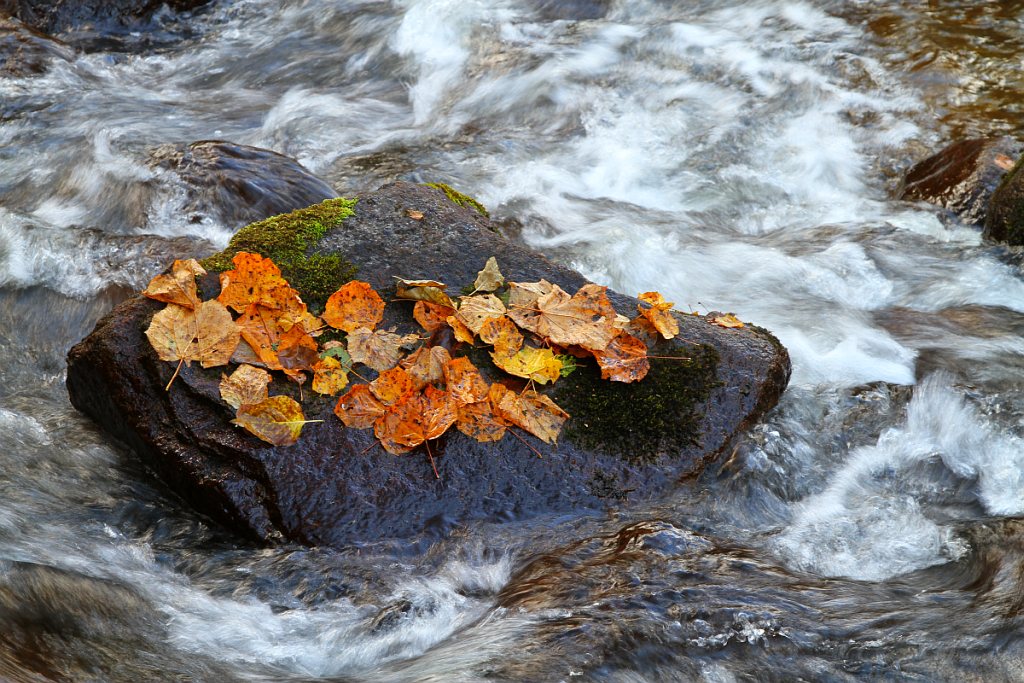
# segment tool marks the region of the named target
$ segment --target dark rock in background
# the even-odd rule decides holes
[[[44,73],[54,60],[70,61],[74,59],[74,50],[61,42],[28,27],[19,20],[0,16],[0,75],[22,77]]]

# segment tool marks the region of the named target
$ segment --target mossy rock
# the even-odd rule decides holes
[[[1013,245],[1024,245],[1024,171],[1024,157],[1022,157],[1006,175],[991,198],[984,226],[984,236],[988,239]]]
[[[72,403],[129,446],[175,491],[204,511],[250,537],[339,547],[385,539],[437,536],[463,523],[583,514],[655,500],[729,448],[732,438],[776,404],[791,372],[787,353],[771,334],[754,327],[731,330],[716,327],[703,317],[679,315],[680,335],[655,347],[650,372],[640,383],[620,384],[601,380],[592,362],[583,361],[573,374],[541,389],[571,413],[557,444],[547,444],[521,431],[484,445],[452,429],[430,446],[441,478],[435,478],[425,450],[396,458],[376,445],[372,430],[347,429],[331,412],[337,399],[317,397],[277,379],[271,393],[286,393],[302,400],[308,422],[296,445],[277,449],[232,426],[229,411],[218,397],[219,369],[184,367],[170,392],[163,390],[175,367],[158,359],[142,333],[160,304],[137,296],[113,311],[69,355],[67,382]],[[443,280],[453,292],[473,281],[489,256],[496,256],[505,276],[520,281],[549,280],[572,292],[588,282],[580,274],[493,233],[490,221],[475,209],[457,205],[437,189],[397,182],[353,200],[335,200],[248,226],[236,235],[228,249],[205,262],[213,270],[230,267],[230,257],[242,248],[276,258],[306,297],[316,290],[321,298],[354,272],[387,298],[396,277]],[[402,333],[420,330],[411,317],[412,304],[389,303],[382,326]],[[301,281],[303,263],[344,263],[318,282]],[[486,348],[455,347],[494,378]],[[611,304],[623,315],[636,315],[637,300],[609,290]]]
[[[474,198],[460,192],[445,183],[431,182],[433,183],[425,183],[425,186],[440,190],[445,193],[448,199],[458,206],[471,208],[483,216],[489,218],[490,214],[484,205]]]

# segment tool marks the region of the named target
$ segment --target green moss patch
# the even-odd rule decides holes
[[[354,213],[355,199],[337,198],[286,214],[271,217],[244,227],[235,234],[226,249],[200,262],[209,271],[221,272],[233,268],[232,259],[240,251],[253,252],[272,259],[281,270],[282,274],[312,308],[319,309],[337,288],[355,276],[358,267],[336,254],[317,254],[307,255],[307,251],[329,231],[339,226]]]
[[[440,190],[445,193],[449,200],[459,206],[472,208],[485,217],[490,217],[489,211],[477,200],[456,190],[447,184],[441,183],[424,183],[425,186]]]
[[[651,359],[651,370],[643,380],[630,384],[601,380],[599,370],[589,362],[568,377],[558,381],[552,398],[571,415],[565,426],[565,436],[580,447],[591,450],[601,450],[635,462],[651,462],[667,450],[672,450],[696,442],[703,413],[701,409],[713,388],[719,385],[717,378],[718,353],[713,347],[699,346],[688,353],[690,360]]]

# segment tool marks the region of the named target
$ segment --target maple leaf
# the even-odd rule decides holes
[[[512,375],[532,380],[541,384],[545,384],[557,380],[561,373],[562,363],[551,349],[541,349],[529,347],[525,347],[517,351],[511,352],[494,351],[490,356],[497,367]]]
[[[468,358],[460,357],[449,361],[444,367],[444,376],[446,388],[456,402],[462,405],[486,401],[490,387],[480,374],[478,370]]]
[[[378,400],[385,406],[389,406],[398,402],[407,395],[416,390],[415,379],[401,367],[395,367],[381,373],[374,381],[369,384],[369,389]]]
[[[551,292],[553,285],[545,279],[542,279],[538,282],[525,283],[513,282],[509,282],[509,299],[508,308],[518,310],[526,310],[536,308],[536,302],[542,296]]]
[[[657,291],[641,293],[638,298],[641,302],[648,304],[650,309],[638,304],[638,309],[641,315],[648,320],[665,339],[671,339],[679,333],[678,322],[670,311],[674,304],[670,302],[666,302],[661,294]]]
[[[506,313],[506,308],[500,299],[492,294],[459,297],[461,302],[455,317],[475,334],[479,333],[481,326],[489,319],[503,317]]]
[[[376,291],[366,282],[352,280],[341,287],[327,300],[323,316],[325,322],[335,328],[349,333],[358,328],[374,329],[383,318],[385,303]]]
[[[643,341],[624,331],[620,331],[604,350],[592,352],[601,370],[602,379],[628,383],[638,381],[646,376],[650,368],[650,363],[647,357],[647,346]]]
[[[442,306],[424,301],[417,301],[414,306],[413,311],[413,317],[427,332],[432,333],[446,325],[447,318],[455,314],[455,310],[446,306]]]
[[[272,370],[281,370],[283,367],[278,357],[277,350],[281,337],[281,330],[277,323],[277,316],[274,310],[254,303],[249,305],[240,317],[235,321],[242,338],[249,346],[261,364]]]
[[[237,411],[244,404],[257,404],[268,398],[268,386],[271,380],[271,376],[269,372],[251,365],[241,365],[229,376],[223,374],[219,387],[221,399]]]
[[[285,396],[273,396],[255,404],[243,404],[239,409],[236,417],[232,422],[242,427],[262,440],[276,446],[286,446],[294,444],[298,439],[303,425],[308,422],[303,414],[301,407],[295,400]]]
[[[505,280],[498,267],[496,259],[492,256],[487,261],[483,270],[479,272],[474,284],[475,291],[488,292],[492,292],[501,287]]]
[[[521,328],[531,331],[552,343],[562,346],[578,345],[591,350],[602,350],[618,332],[613,326],[617,315],[606,295],[607,288],[591,284],[583,287],[571,297],[557,285],[551,285],[551,292],[538,296],[531,307],[519,305],[510,308],[509,315]]]
[[[171,273],[158,275],[152,279],[146,289],[141,293],[146,297],[166,303],[174,304],[194,310],[200,305],[195,278],[207,273],[195,259],[174,260]]]
[[[458,417],[457,405],[448,392],[428,385],[422,393],[413,393],[391,407],[374,425],[375,434],[385,449],[394,454],[401,454],[429,440],[438,438],[455,423]]]
[[[495,413],[494,402],[489,398],[493,394],[500,398],[507,389],[500,384],[491,385],[487,400],[474,403],[459,405],[456,427],[462,433],[480,442],[492,442],[497,441],[504,437],[507,427],[507,423]],[[498,391],[492,388],[499,387]]]
[[[569,415],[546,396],[531,390],[518,394],[507,389],[503,392],[495,392],[500,395],[495,406],[497,416],[508,423],[520,427],[545,442],[551,444],[555,444],[563,423],[568,419]]]
[[[408,280],[397,278],[395,298],[401,299],[423,301],[455,309],[455,305],[445,291],[448,286],[443,283],[432,280]]]
[[[347,371],[340,360],[333,356],[324,356],[312,368],[313,372],[312,389],[319,394],[332,396],[337,394],[347,386],[349,382]]]
[[[371,392],[369,386],[364,384],[357,384],[341,397],[335,407],[334,412],[345,425],[351,428],[370,428],[386,411],[385,406],[376,399]]]
[[[234,269],[220,273],[221,291],[216,300],[239,313],[243,313],[252,303],[273,309],[278,309],[291,304],[292,300],[299,299],[297,292],[291,288],[271,259],[250,252],[238,252],[233,259]]]
[[[442,346],[435,346],[431,347],[421,347],[409,356],[401,361],[400,365],[406,370],[413,379],[417,390],[421,389],[426,385],[441,381],[444,377],[444,367],[451,359],[449,352]]]
[[[380,330],[374,331],[367,328],[357,328],[348,334],[348,352],[354,362],[362,363],[375,370],[382,372],[395,366],[401,357],[401,346],[412,343],[419,339],[416,335],[401,336],[392,332]]]
[[[726,328],[742,328],[746,325],[733,314],[725,314],[727,315],[718,316],[710,320],[711,324]]]
[[[239,331],[226,308],[216,301],[205,301],[194,311],[172,303],[155,314],[145,334],[161,360],[178,362],[178,368],[168,384],[168,388],[180,369],[182,363],[190,365],[192,361],[199,361],[204,368],[226,365],[230,360],[239,342]]]

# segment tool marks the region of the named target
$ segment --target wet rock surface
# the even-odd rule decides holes
[[[957,215],[964,223],[980,225],[985,222],[990,200],[1004,176],[1024,149],[1023,145],[1009,138],[984,138],[958,141],[914,165],[908,172],[898,193],[900,199],[911,201],[925,201],[942,207]]]
[[[0,0],[0,16],[16,18],[33,29],[52,36],[58,36],[86,50],[143,48],[174,41],[188,34],[187,28],[176,25],[176,13],[190,12],[210,4],[211,0]]]
[[[1024,176],[1021,172],[1021,165],[1019,161],[1016,166],[1005,176],[992,196],[984,226],[983,235],[988,239],[1013,245],[1024,245]]]
[[[235,229],[270,216],[285,213],[338,196],[332,187],[306,169],[295,159],[267,149],[215,140],[194,142],[184,147],[168,145],[155,149],[150,159],[154,165],[174,171],[186,185],[189,200],[186,209],[195,222],[209,215],[221,223]]]
[[[62,43],[28,27],[17,19],[0,16],[0,75],[22,77],[44,73],[53,61],[58,60],[71,61],[74,57],[74,50]]]
[[[231,425],[232,411],[219,400],[218,385],[222,369],[185,368],[169,393],[163,390],[175,367],[156,358],[143,333],[160,304],[137,296],[115,309],[69,355],[67,387],[73,404],[122,441],[188,502],[252,537],[338,547],[388,538],[434,538],[469,520],[518,520],[545,514],[593,512],[658,498],[728,448],[731,437],[774,406],[789,380],[789,355],[769,333],[752,326],[737,330],[722,329],[697,316],[680,316],[681,337],[656,346],[651,355],[685,356],[693,360],[653,363],[651,374],[642,383],[614,386],[585,369],[557,383],[553,395],[572,415],[557,446],[549,446],[528,435],[483,445],[452,429],[432,446],[440,477],[436,479],[423,449],[398,458],[375,446],[372,431],[347,429],[331,413],[337,399],[304,396],[305,417],[325,421],[306,425],[296,446],[273,448]],[[471,283],[489,255],[497,257],[506,276],[522,282],[545,278],[572,292],[587,282],[582,276],[496,234],[490,221],[474,210],[456,205],[441,190],[398,182],[359,198],[353,214],[310,249],[310,254],[338,254],[358,268],[357,274],[389,299],[395,277],[444,279],[454,292]],[[583,418],[591,403],[579,397],[614,390],[616,411],[638,410],[634,419],[602,421],[600,411]],[[655,397],[663,392],[677,392],[689,398],[672,406],[687,413],[659,415],[667,429],[661,431],[649,419]],[[410,305],[390,304],[383,326],[414,331]],[[626,316],[635,313],[636,299],[609,292],[613,305]],[[274,383],[270,393],[298,393],[282,379]],[[407,215],[409,210],[424,214],[420,221]],[[623,424],[633,432],[623,440]]]

